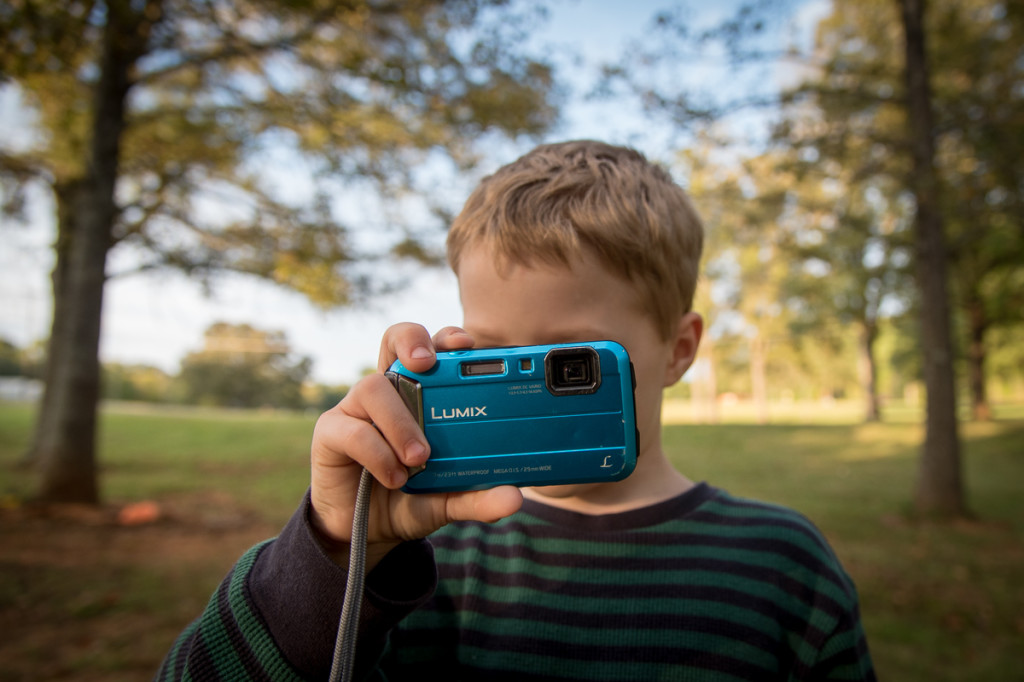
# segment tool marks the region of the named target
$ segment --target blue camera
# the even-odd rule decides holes
[[[498,485],[533,486],[616,481],[627,477],[635,468],[638,446],[634,400],[635,380],[628,354],[620,344],[608,340],[588,343],[476,349],[438,352],[436,364],[426,373],[412,373],[396,360],[386,374],[420,424],[432,450],[427,465],[411,472],[404,491],[418,493],[484,489]]]

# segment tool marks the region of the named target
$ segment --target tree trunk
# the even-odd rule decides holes
[[[877,324],[870,321],[863,321],[861,331],[859,349],[859,371],[861,386],[865,401],[865,422],[880,422],[881,414],[877,386],[877,366],[874,355],[874,344],[877,337]]]
[[[49,345],[46,374],[48,382],[39,421],[35,454],[42,473],[40,496],[45,501],[94,503],[99,501],[95,462],[96,420],[100,376],[98,351],[106,255],[109,243],[109,226],[104,234],[100,222],[103,218],[102,209],[90,195],[95,191],[83,184],[70,198],[70,205],[75,211],[70,225],[60,227],[61,233],[70,235],[67,263],[56,266],[67,277],[64,286],[55,282],[54,318]]]
[[[991,419],[991,409],[988,401],[985,374],[986,348],[984,339],[988,326],[988,320],[985,313],[983,301],[976,299],[971,299],[967,305],[967,315],[969,328],[968,371],[968,378],[972,399],[972,408],[974,419],[980,421],[987,421]]]
[[[54,245],[55,265],[51,275],[52,296],[54,304],[53,316],[43,368],[44,391],[41,397],[32,441],[24,456],[24,463],[35,466],[40,461],[39,450],[43,443],[44,435],[55,431],[53,420],[55,413],[51,407],[52,387],[56,386],[55,373],[55,350],[53,346],[56,339],[64,338],[67,334],[65,330],[68,316],[64,307],[70,299],[67,284],[69,280],[67,271],[70,263],[70,247],[74,232],[72,196],[80,191],[81,179],[56,182],[54,188],[57,211],[57,237]]]
[[[97,411],[100,389],[99,341],[107,254],[113,243],[113,227],[117,213],[115,190],[131,69],[145,50],[152,22],[160,18],[158,2],[134,10],[129,0],[108,1],[99,73],[94,92],[92,131],[82,179],[63,184],[64,191],[58,191],[59,216],[58,261],[54,273],[54,313],[46,372],[47,385],[32,450],[41,473],[40,497],[43,501],[97,503],[99,498],[96,462]]]
[[[911,183],[916,202],[915,228],[916,272],[921,300],[921,338],[926,396],[926,433],[919,464],[914,503],[917,513],[938,516],[961,516],[966,513],[962,483],[946,268],[946,252],[941,214],[938,209],[937,175],[934,164],[935,133],[924,32],[924,0],[900,0],[906,52],[905,77],[907,96],[909,140],[913,153],[913,171]]]

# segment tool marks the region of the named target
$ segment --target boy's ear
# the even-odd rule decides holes
[[[664,383],[665,388],[672,385],[679,381],[692,364],[696,356],[703,329],[703,319],[698,313],[690,311],[680,318],[673,336],[670,340],[672,346],[668,364],[666,368]]]

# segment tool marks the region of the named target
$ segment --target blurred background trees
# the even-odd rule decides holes
[[[336,404],[348,390],[347,385],[324,385],[312,380],[313,360],[294,352],[284,331],[265,330],[252,325],[216,322],[207,329],[197,348],[182,358],[177,372],[170,373],[156,367],[140,364],[104,363],[102,367],[101,394],[103,400],[208,407],[244,408],[322,411]],[[38,381],[45,363],[39,348],[22,349],[0,338],[0,383],[6,378],[29,382]],[[18,383],[13,389],[23,390],[27,383]]]
[[[184,392],[184,402],[200,405],[214,405],[240,408],[269,407],[298,409],[306,406],[302,390],[309,377],[312,361],[306,357],[293,358],[285,333],[263,331],[246,324],[240,325],[218,323],[206,330],[203,348],[186,356],[182,361],[179,381]]]
[[[393,282],[373,275],[373,261],[391,253],[428,261],[436,257],[415,238],[423,224],[401,229],[375,253],[359,247],[339,205],[338,196],[361,185],[399,200],[424,188],[413,170],[428,162],[465,169],[475,161],[474,140],[488,134],[537,135],[555,120],[553,80],[546,64],[518,53],[520,18],[501,2],[420,0],[399,3],[271,0],[74,0],[65,3],[19,0],[0,9],[0,76],[16,84],[26,106],[36,113],[37,136],[0,154],[6,212],[22,211],[28,183],[49,186],[57,207],[56,265],[53,274],[53,322],[47,356],[46,387],[32,451],[42,471],[41,499],[96,502],[95,427],[100,384],[98,349],[104,290],[111,250],[131,253],[132,269],[178,268],[207,282],[217,271],[237,271],[268,279],[300,292],[322,306],[346,305]]]

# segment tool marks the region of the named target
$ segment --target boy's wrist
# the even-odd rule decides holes
[[[348,567],[350,559],[351,547],[350,542],[335,540],[322,524],[322,520],[312,507],[309,514],[309,525],[314,538],[327,557],[334,563],[344,568]],[[398,541],[391,543],[372,543],[367,545],[365,566],[367,573],[374,567],[392,550],[400,544]]]

